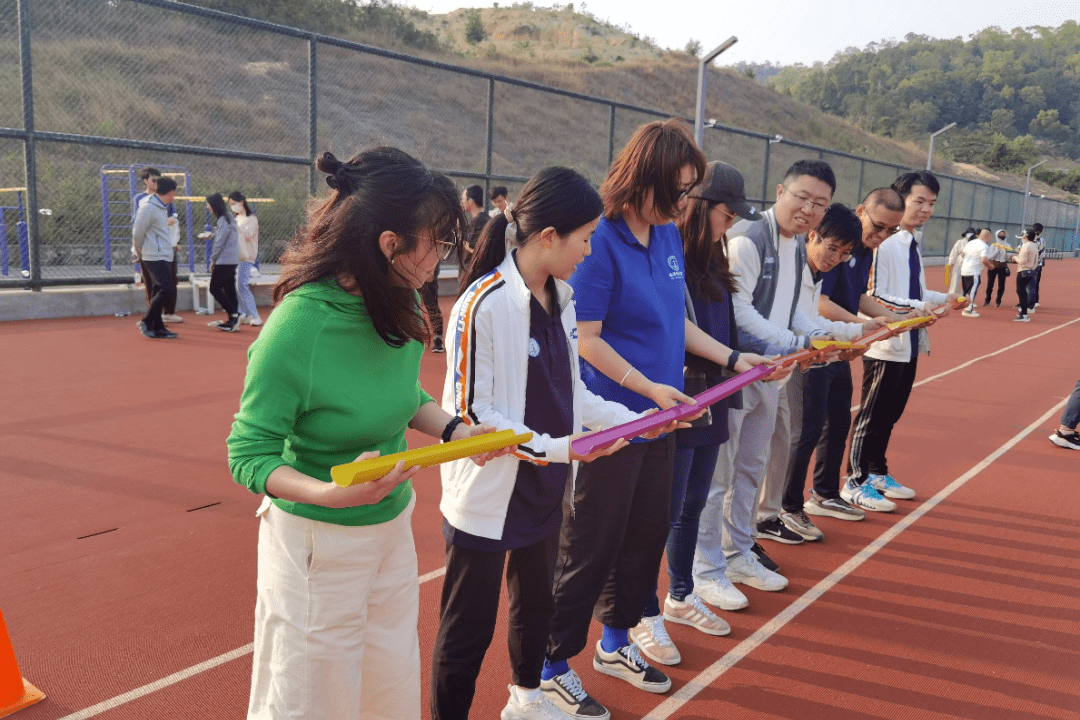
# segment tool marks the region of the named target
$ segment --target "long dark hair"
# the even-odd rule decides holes
[[[685,212],[675,221],[683,240],[686,271],[686,282],[692,294],[702,296],[711,302],[720,302],[723,298],[722,288],[733,296],[737,289],[735,278],[730,269],[727,253],[727,240],[726,236],[718,242],[713,242],[709,218],[710,211],[719,203],[700,197],[691,197]]]
[[[218,192],[205,197],[206,202],[209,204],[211,210],[215,217],[219,219],[224,217],[230,225],[233,221],[231,214],[228,211],[222,195]]]
[[[695,184],[701,181],[706,171],[706,158],[698,147],[685,121],[673,118],[666,121],[656,121],[640,126],[614,160],[600,189],[604,205],[604,215],[610,220],[622,215],[624,207],[629,206],[638,212],[642,210],[647,192],[652,189],[652,201],[656,212],[665,217],[676,216],[679,202],[679,173],[684,166],[689,165],[695,169]]]
[[[535,234],[551,226],[561,238],[600,217],[603,210],[603,204],[598,193],[580,173],[566,167],[548,167],[541,170],[528,181],[511,212],[516,228],[516,234],[511,239],[518,243],[524,243]],[[509,223],[505,213],[497,213],[485,226],[477,242],[475,251],[461,282],[460,291],[464,292],[472,283],[498,266],[506,257],[506,233]]]
[[[274,290],[275,303],[306,283],[335,278],[346,289],[358,292],[377,333],[389,346],[401,347],[410,339],[425,342],[428,334],[413,290],[393,282],[390,264],[395,257],[413,252],[423,232],[431,233],[436,240],[464,235],[465,222],[454,184],[444,175],[431,171],[410,155],[393,147],[377,147],[360,152],[344,164],[328,151],[315,160],[316,169],[328,174],[327,183],[333,190],[328,197],[310,201],[306,224],[300,228],[282,257],[282,274]],[[387,230],[402,238],[391,258],[386,258],[379,244],[379,236]]]

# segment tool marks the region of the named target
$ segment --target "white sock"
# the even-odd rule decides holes
[[[518,704],[527,704],[540,702],[542,698],[542,692],[539,687],[530,689],[519,687],[521,686],[512,686],[512,691]]]

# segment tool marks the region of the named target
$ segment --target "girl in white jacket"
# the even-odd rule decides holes
[[[462,283],[464,291],[450,314],[447,375],[442,407],[468,423],[534,433],[533,440],[481,467],[465,460],[442,465],[446,573],[432,667],[431,714],[434,719],[467,718],[481,664],[495,630],[504,564],[510,605],[508,640],[513,683],[502,720],[563,717],[540,690],[540,679],[553,609],[552,584],[565,496],[571,498],[577,463],[612,453],[627,445],[624,440],[586,457],[576,454],[569,443],[582,426],[598,429],[630,421],[640,416],[617,403],[606,401],[588,391],[579,376],[576,315],[567,279],[590,251],[590,238],[603,208],[599,195],[580,174],[565,168],[545,168],[527,184],[514,207],[493,218],[484,229]]]

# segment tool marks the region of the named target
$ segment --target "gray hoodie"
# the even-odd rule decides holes
[[[133,228],[133,245],[143,261],[172,261],[174,257],[174,251],[169,239],[168,226],[168,210],[159,197],[156,194],[141,204],[137,212]]]
[[[218,265],[237,265],[239,261],[238,232],[236,222],[224,216],[219,218],[216,223],[213,248],[211,254],[211,261]]]

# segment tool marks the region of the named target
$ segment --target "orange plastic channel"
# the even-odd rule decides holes
[[[346,486],[373,481],[387,474],[399,461],[403,461],[406,469],[414,466],[427,467],[455,460],[486,453],[527,442],[533,438],[533,432],[515,434],[513,430],[505,430],[493,433],[489,433],[460,440],[413,449],[398,453],[331,467],[331,477],[336,484]]]

